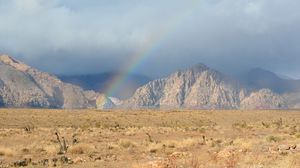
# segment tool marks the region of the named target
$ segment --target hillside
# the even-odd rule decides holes
[[[60,80],[56,77],[52,75],[42,72],[27,65],[6,55],[2,55],[0,58],[0,105],[3,107],[20,107],[53,108],[95,108],[96,104],[95,102],[98,95],[96,92],[90,91],[83,91],[80,87],[65,83]]]

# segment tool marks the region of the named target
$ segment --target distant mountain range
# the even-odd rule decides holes
[[[98,74],[78,75],[59,75],[58,78],[59,78],[64,82],[73,84],[79,86],[85,90],[92,90],[96,92],[98,92],[105,93],[106,89],[107,89],[114,79],[123,74],[120,72],[107,72],[105,73]],[[142,75],[136,74],[132,74],[127,77],[127,78],[119,87],[114,94],[110,96],[121,98],[119,99],[126,99],[131,97],[134,93],[137,88],[147,83],[151,80],[149,77]]]
[[[109,86],[112,79],[119,73],[109,73],[94,75],[60,76],[60,79],[55,76],[37,70],[25,64],[6,55],[0,56],[0,107],[56,108],[96,108],[100,109],[115,108],[167,108],[174,109],[178,108],[199,109],[277,109],[300,108],[300,89],[299,80],[284,79],[273,73],[262,69],[255,69],[250,71],[235,79],[227,76],[218,71],[210,68],[203,64],[199,64],[187,69],[178,71],[172,74],[167,77],[150,81],[147,77],[139,75],[132,75],[124,85],[123,84],[116,95],[124,99],[122,100],[112,97],[108,97],[103,94],[99,93]]]
[[[254,89],[259,89],[268,88],[273,91],[280,94],[287,93],[291,93],[300,91],[300,80],[286,79],[284,79],[280,77],[276,74],[270,71],[265,70],[260,68],[256,68],[251,70],[246,73],[242,74],[239,78],[242,83],[248,87]]]
[[[270,71],[259,68],[255,68],[245,73],[239,77],[240,81],[248,88],[253,90],[257,90],[265,88],[267,88],[271,90],[276,93],[280,94],[286,101],[288,105],[288,107],[293,108],[300,108],[300,80],[291,79],[287,78],[283,78],[276,74]]]

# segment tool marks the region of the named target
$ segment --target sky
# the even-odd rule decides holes
[[[176,70],[189,67],[197,63],[203,63],[214,68],[227,73],[238,73],[251,68],[260,67],[290,77],[300,79],[300,0],[294,0],[162,0],[59,0],[0,0],[0,53],[8,54],[41,70],[56,74],[77,74],[100,73],[110,71],[120,71],[131,65],[134,73],[144,74],[153,77],[163,76]]]

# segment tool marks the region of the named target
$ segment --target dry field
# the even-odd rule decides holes
[[[0,167],[66,167],[89,168],[95,167],[125,168],[129,167],[138,168],[231,168],[237,167],[246,168],[295,168],[300,167],[300,111],[158,111],[152,110],[132,111],[60,110],[2,109],[0,113]]]

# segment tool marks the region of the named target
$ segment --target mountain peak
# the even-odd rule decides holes
[[[9,65],[20,71],[24,71],[23,72],[28,70],[31,67],[29,66],[24,63],[17,60],[13,58],[8,55],[0,55],[0,61],[4,63],[5,64]]]
[[[205,71],[211,69],[209,67],[202,63],[199,63],[193,66],[188,70],[191,70],[196,72],[200,72]]]
[[[127,106],[133,108],[151,108],[155,107],[164,108],[176,108],[211,109],[221,108],[228,109],[233,109],[238,108],[240,100],[241,94],[240,96],[241,89],[233,84],[234,82],[227,80],[222,74],[215,70],[210,68],[203,64],[197,64],[183,71],[180,71],[171,75],[160,80],[154,80],[143,86],[138,89],[133,96],[133,97],[125,101],[124,102],[123,106]]]

